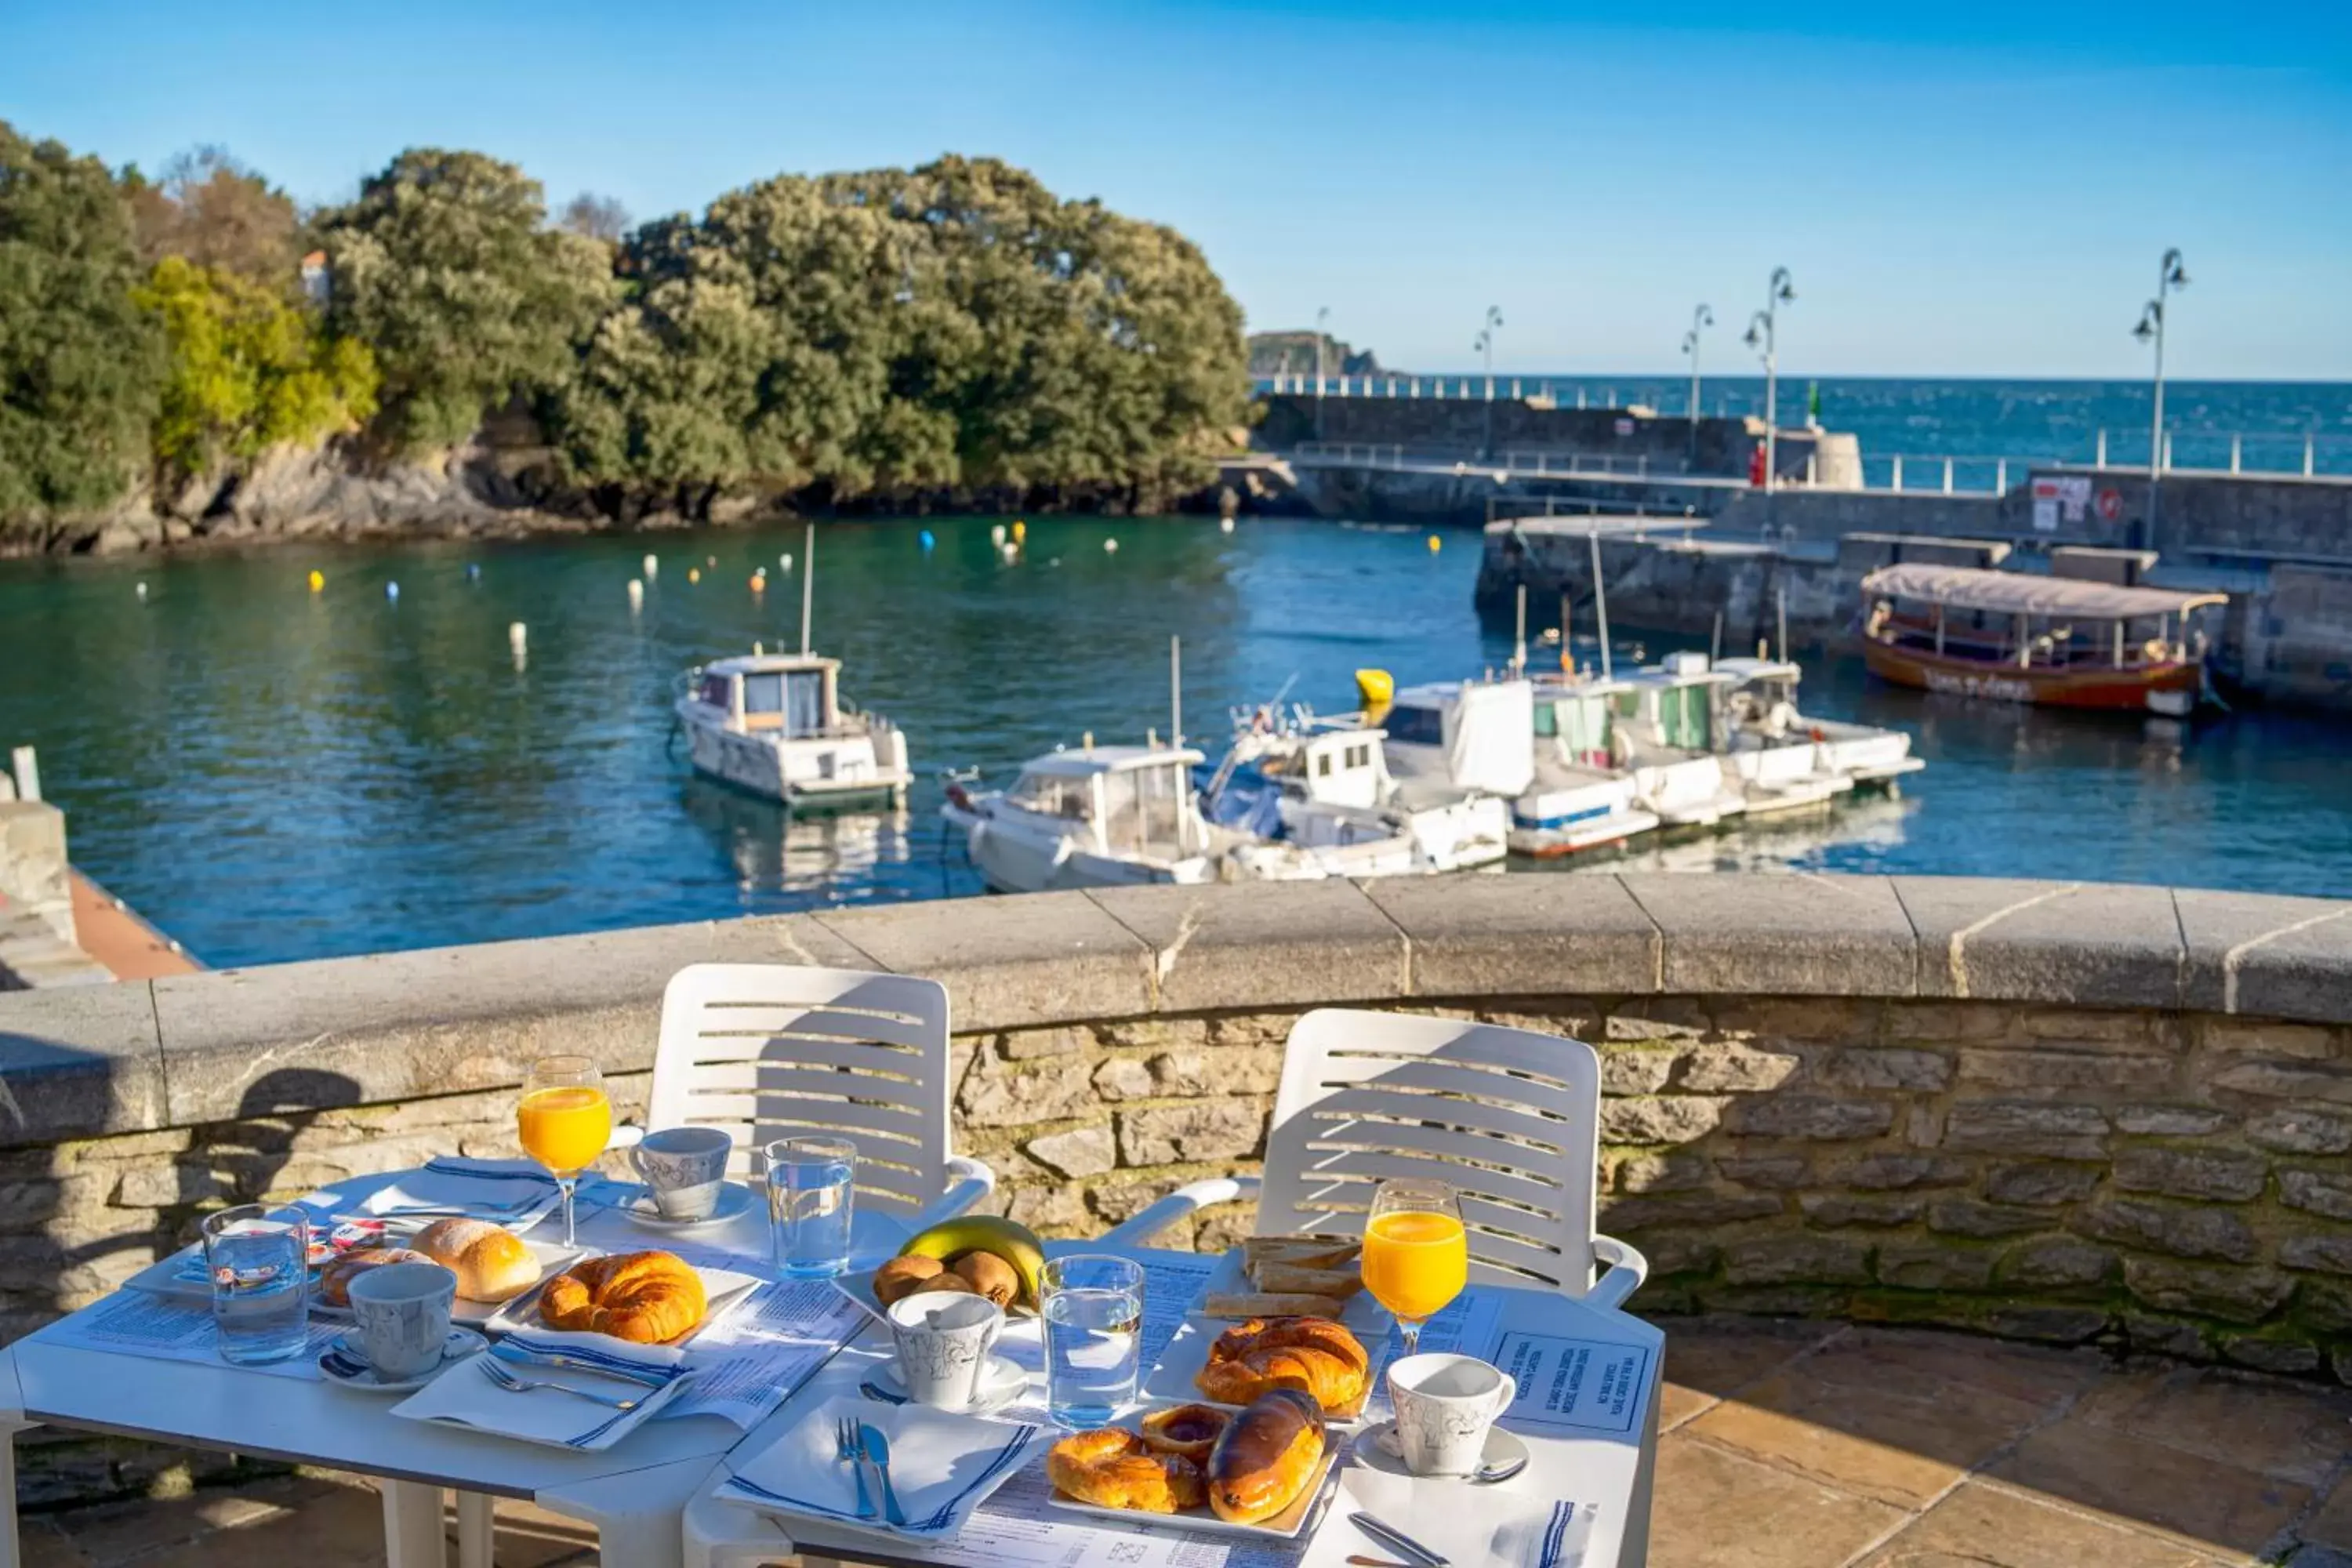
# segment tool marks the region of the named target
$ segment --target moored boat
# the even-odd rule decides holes
[[[2227,601],[2224,594],[2183,592],[1996,571],[1900,563],[1874,571],[1863,580],[1862,648],[1867,667],[1882,679],[1927,690],[2004,701],[2185,717],[2206,690],[2207,637],[2198,613]]]
[[[838,693],[839,660],[810,654],[755,655],[715,660],[688,672],[675,708],[696,771],[736,787],[801,809],[903,804],[910,779],[905,734],[886,719],[844,707]]]
[[[1904,731],[1803,713],[1796,705],[1796,689],[1802,673],[1793,661],[1759,658],[1715,660],[1714,668],[1733,679],[1724,698],[1725,746],[1745,776],[1758,780],[1844,779],[1850,786],[1883,785],[1925,767],[1925,761],[1911,754],[1912,737]]]

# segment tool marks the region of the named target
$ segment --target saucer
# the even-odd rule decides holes
[[[366,1363],[356,1333],[340,1334],[318,1358],[316,1363],[323,1381],[357,1391],[374,1393],[405,1393],[424,1386],[449,1365],[487,1348],[488,1342],[482,1333],[461,1326],[453,1326],[445,1340],[440,1360],[423,1373],[406,1379],[383,1380]]]
[[[1357,1461],[1384,1473],[1421,1479],[1449,1479],[1473,1483],[1474,1476],[1421,1477],[1406,1468],[1399,1448],[1393,1420],[1380,1423],[1360,1435],[1352,1449]],[[1525,1468],[1532,1456],[1525,1442],[1517,1436],[1496,1424],[1489,1426],[1480,1462],[1480,1471],[1501,1471],[1495,1480],[1476,1484],[1498,1485]]]
[[[1003,1408],[1017,1400],[1028,1388],[1028,1373],[1005,1355],[992,1353],[984,1366],[977,1396],[971,1404],[959,1408],[953,1413],[982,1415]],[[904,1396],[908,1388],[895,1360],[882,1363],[877,1380],[883,1385]]]
[[[723,1184],[712,1214],[695,1219],[675,1219],[660,1214],[649,1191],[641,1191],[637,1195],[614,1205],[619,1213],[635,1224],[656,1229],[685,1230],[727,1223],[742,1215],[752,1207],[752,1195],[747,1187],[730,1182]]]

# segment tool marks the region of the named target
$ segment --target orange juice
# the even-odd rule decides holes
[[[1365,1287],[1379,1302],[1401,1319],[1416,1322],[1427,1320],[1452,1301],[1466,1285],[1467,1250],[1464,1225],[1451,1215],[1425,1212],[1399,1211],[1375,1215],[1367,1227],[1360,1266]]]
[[[612,1121],[610,1102],[603,1089],[588,1087],[560,1087],[536,1090],[522,1097],[518,1109],[520,1141],[525,1152],[558,1176],[568,1176],[586,1168],[604,1152],[610,1139]]]

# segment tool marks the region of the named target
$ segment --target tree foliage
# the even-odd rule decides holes
[[[200,267],[179,256],[165,256],[134,298],[162,321],[169,352],[169,366],[152,439],[154,458],[168,473],[184,476],[207,472],[224,459],[249,459],[278,442],[312,442],[354,426],[374,412],[378,377],[372,352],[359,340],[330,336],[317,319],[271,287],[225,269]]]
[[[330,326],[370,344],[381,371],[383,430],[394,445],[407,448],[445,447],[467,438],[488,413],[518,397],[533,398],[559,389],[572,374],[576,343],[615,292],[605,246],[547,226],[541,187],[513,166],[476,153],[413,148],[365,182],[355,202],[320,214],[315,223],[331,266]]]
[[[616,199],[583,192],[574,197],[564,209],[560,226],[573,234],[615,246],[625,237],[632,226],[627,209]]]
[[[74,157],[57,142],[29,142],[0,121],[0,518],[30,516],[104,505],[118,498],[139,468],[162,371],[161,330],[131,299],[140,273],[129,216],[110,173],[94,159]]]
[[[627,242],[620,268],[636,286],[597,326],[578,379],[559,405],[558,431],[580,473],[592,480],[647,489],[755,484],[787,491],[815,484],[840,498],[935,489],[1046,490],[1079,498],[1163,491],[1203,478],[1209,432],[1242,419],[1244,392],[1239,311],[1196,248],[1171,230],[1114,215],[1094,201],[1061,202],[1026,173],[992,160],[947,158],[914,170],[773,179],[719,198],[698,221],[681,216],[646,226]]]
[[[290,296],[297,289],[303,238],[301,223],[293,201],[218,146],[204,146],[174,156],[165,166],[162,180],[150,184],[134,170],[126,172],[123,195],[130,205],[141,261],[151,268],[167,257],[180,257],[199,267],[235,274]]]

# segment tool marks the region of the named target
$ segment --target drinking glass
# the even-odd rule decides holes
[[[845,1271],[851,1256],[855,1203],[856,1143],[843,1137],[798,1136],[770,1142],[764,1150],[773,1262],[790,1278],[824,1278]]]
[[[611,1105],[596,1066],[585,1056],[555,1056],[536,1060],[527,1073],[518,1108],[519,1139],[524,1152],[549,1170],[561,1190],[566,1247],[575,1244],[573,1196],[577,1178],[601,1155],[609,1142],[612,1127]]]
[[[1452,1185],[1437,1180],[1399,1179],[1383,1183],[1376,1193],[1365,1233],[1360,1268],[1365,1289],[1398,1319],[1404,1356],[1415,1354],[1422,1326],[1459,1295],[1466,1284],[1467,1244],[1457,1195]]]
[[[264,1364],[287,1360],[303,1352],[307,1344],[310,1218],[302,1209],[246,1205],[206,1215],[200,1227],[212,1286],[212,1302],[221,1358],[236,1365]]]
[[[1057,1425],[1076,1431],[1109,1426],[1121,1407],[1135,1401],[1139,1381],[1145,1276],[1140,1264],[1116,1256],[1079,1254],[1049,1260],[1040,1275],[1041,1314],[1046,1355],[1049,1414]]]

